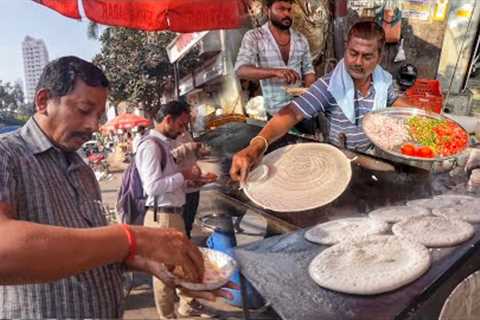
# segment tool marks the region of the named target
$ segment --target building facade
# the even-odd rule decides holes
[[[25,103],[32,103],[34,99],[35,90],[39,79],[44,68],[49,61],[48,52],[45,44],[42,39],[35,39],[27,35],[22,43],[23,59],[24,64],[25,84]]]

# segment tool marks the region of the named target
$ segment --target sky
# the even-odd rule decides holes
[[[100,52],[100,43],[95,40],[88,39],[87,35],[88,19],[80,21],[65,17],[46,7],[40,5],[30,0],[0,0],[0,10],[1,14],[0,23],[0,79],[4,82],[14,82],[20,79],[23,85],[24,76],[22,50],[22,42],[26,35],[43,39],[47,47],[50,60],[67,55],[75,55],[87,60],[91,60],[96,54]]]

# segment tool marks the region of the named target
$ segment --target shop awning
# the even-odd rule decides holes
[[[90,20],[105,25],[123,27],[148,31],[155,31],[168,30],[182,33],[222,29],[233,29],[241,26],[246,15],[249,0],[122,0],[81,0],[86,15]],[[68,17],[81,19],[77,0],[33,0],[33,1],[50,8]]]
[[[70,17],[76,19],[80,19],[81,17],[79,13],[78,3],[77,0],[31,0],[33,1],[50,8],[56,11],[65,16]]]

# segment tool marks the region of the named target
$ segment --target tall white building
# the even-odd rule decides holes
[[[25,79],[25,102],[30,103],[34,101],[34,96],[36,87],[44,67],[46,66],[49,61],[48,52],[45,44],[43,40],[39,39],[35,39],[27,35],[22,43],[23,56]]]

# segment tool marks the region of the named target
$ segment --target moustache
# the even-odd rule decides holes
[[[85,141],[91,140],[93,132],[76,132],[72,133],[72,138],[77,138],[82,140]]]
[[[352,65],[351,70],[357,72],[362,73],[364,72],[364,68],[359,66],[353,66]]]

